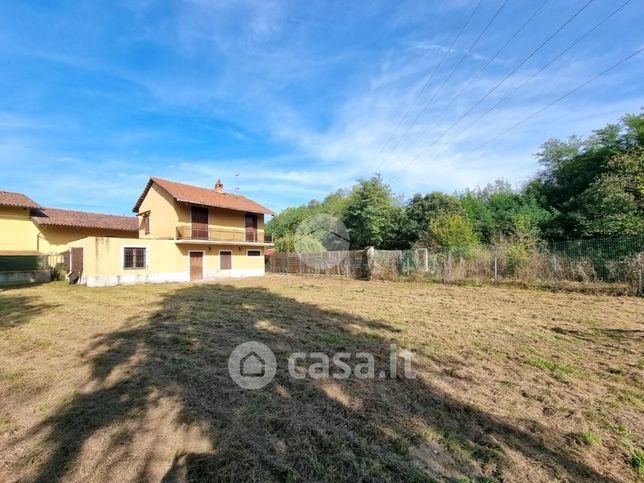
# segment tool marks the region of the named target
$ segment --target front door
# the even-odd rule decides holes
[[[191,281],[203,279],[203,252],[190,252],[190,279]]]
[[[232,252],[230,251],[220,251],[220,269],[223,270],[228,270],[232,269]]]
[[[257,226],[258,220],[257,215],[251,214],[246,214],[245,220],[246,234],[246,241],[254,242],[258,241],[257,238]]]
[[[70,271],[68,279],[69,283],[78,283],[81,277],[84,268],[83,253],[83,247],[75,247],[71,249]]]
[[[77,248],[71,248],[71,269],[76,272],[82,272],[84,268],[83,265],[83,250],[82,246]]]
[[[203,207],[199,207],[193,206],[191,209],[192,235],[191,233],[192,239],[197,239],[208,240],[208,212],[209,214],[208,208]]]

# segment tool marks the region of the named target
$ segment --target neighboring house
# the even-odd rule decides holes
[[[264,234],[264,214],[274,215],[271,210],[241,195],[226,193],[220,181],[211,189],[189,185],[151,177],[133,209],[139,220],[138,240],[104,236],[90,236],[68,244],[72,249],[72,266],[75,259],[80,260],[73,268],[77,270],[82,262],[82,275],[79,282],[91,286],[99,286],[132,283],[204,280],[225,277],[240,277],[264,275],[264,248],[273,245],[270,236]]]
[[[127,238],[138,238],[138,221],[136,217],[117,216],[51,208],[44,208],[23,194],[19,193],[0,191],[0,255],[7,256],[36,255],[47,255],[60,253],[66,251],[70,242],[92,236],[105,236]]]

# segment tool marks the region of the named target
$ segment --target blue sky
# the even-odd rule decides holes
[[[544,0],[483,0],[452,49],[448,48],[479,0],[429,1],[284,1],[132,0],[55,2],[22,0],[0,4],[0,189],[24,192],[43,205],[128,214],[150,175],[206,186],[221,178],[227,190],[242,193],[276,210],[311,200],[379,170],[399,195],[436,190],[451,192],[504,178],[515,184],[525,181],[539,168],[533,156],[540,144],[552,136],[583,135],[644,106],[644,52],[506,135],[476,151],[471,150],[643,46],[644,5],[638,0],[632,2],[457,138],[445,142],[531,76],[624,1],[595,0],[433,147],[426,148],[589,0],[550,0],[494,60],[493,56]],[[503,4],[497,17],[472,50],[467,50]]]

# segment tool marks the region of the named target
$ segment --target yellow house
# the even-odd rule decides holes
[[[138,238],[138,222],[136,217],[117,216],[52,208],[44,208],[23,194],[14,192],[0,191],[0,255],[7,256],[34,255],[47,255],[56,254],[66,251],[70,242],[92,236],[100,236],[130,238]]]
[[[72,269],[79,273],[81,283],[91,286],[99,286],[136,283],[205,280],[228,277],[264,276],[264,248],[273,244],[270,236],[264,233],[264,214],[275,214],[267,208],[241,195],[226,193],[220,181],[212,189],[183,184],[158,178],[151,178],[132,210],[138,216],[138,240],[106,236],[90,236],[68,244],[72,249]]]

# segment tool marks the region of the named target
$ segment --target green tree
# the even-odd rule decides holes
[[[326,196],[322,202],[315,200],[311,200],[307,205],[303,205],[296,207],[290,207],[285,209],[268,222],[266,228],[267,232],[272,234],[276,240],[282,238],[286,239],[288,235],[294,235],[298,227],[306,220],[318,214],[328,214],[337,218],[341,219],[344,215],[349,199],[350,192],[346,190],[339,190]],[[291,246],[290,242],[284,241],[289,246]]]
[[[401,208],[397,203],[388,185],[384,184],[379,174],[371,178],[359,180],[350,196],[343,219],[351,238],[351,248],[356,249],[361,249],[371,245],[379,248],[395,248],[401,241],[401,228],[404,218],[404,214]]]
[[[344,216],[349,202],[350,191],[346,190],[339,190],[326,196],[323,201],[320,207],[320,212],[325,213],[340,219]]]
[[[313,236],[306,236],[304,237],[296,238],[294,246],[296,251],[300,253],[315,253],[324,252],[328,250],[321,241]]]
[[[625,153],[617,155],[608,162],[606,172],[597,178],[579,197],[578,202],[579,208],[571,215],[578,222],[582,236],[590,237],[632,235],[644,234],[644,148],[636,147]]]
[[[288,233],[274,239],[275,249],[279,252],[286,252],[286,253],[295,251],[295,235],[291,233]]]
[[[406,222],[403,233],[408,245],[419,243],[425,246],[428,242],[428,227],[431,220],[442,214],[448,213],[459,214],[463,214],[464,211],[460,200],[453,196],[439,192],[433,192],[423,196],[419,193],[415,194],[405,207]]]
[[[537,232],[551,220],[551,214],[539,204],[535,195],[527,190],[513,190],[510,185],[502,180],[498,180],[482,189],[465,191],[461,196],[461,203],[467,216],[473,224],[480,239],[486,243],[494,243],[500,238],[508,238],[527,229]]]
[[[546,235],[551,238],[571,238],[584,236],[610,236],[616,233],[608,224],[603,231],[596,217],[592,228],[585,222],[593,208],[587,203],[596,203],[602,193],[615,195],[617,190],[616,167],[609,164],[617,156],[642,145],[644,138],[644,114],[634,115],[630,114],[623,117],[618,124],[610,124],[604,128],[594,131],[592,135],[585,140],[575,137],[571,138],[567,141],[551,140],[543,144],[537,156],[540,163],[544,168],[529,188],[543,208],[552,213],[553,217],[546,230]],[[609,204],[615,209],[619,206],[618,198],[613,198]],[[612,177],[604,178],[605,174]],[[617,213],[613,213],[614,220]]]
[[[315,209],[304,205],[296,207],[289,207],[284,210],[267,223],[266,230],[273,235],[275,239],[283,238],[290,234],[294,234],[298,226],[309,216],[315,213]]]

